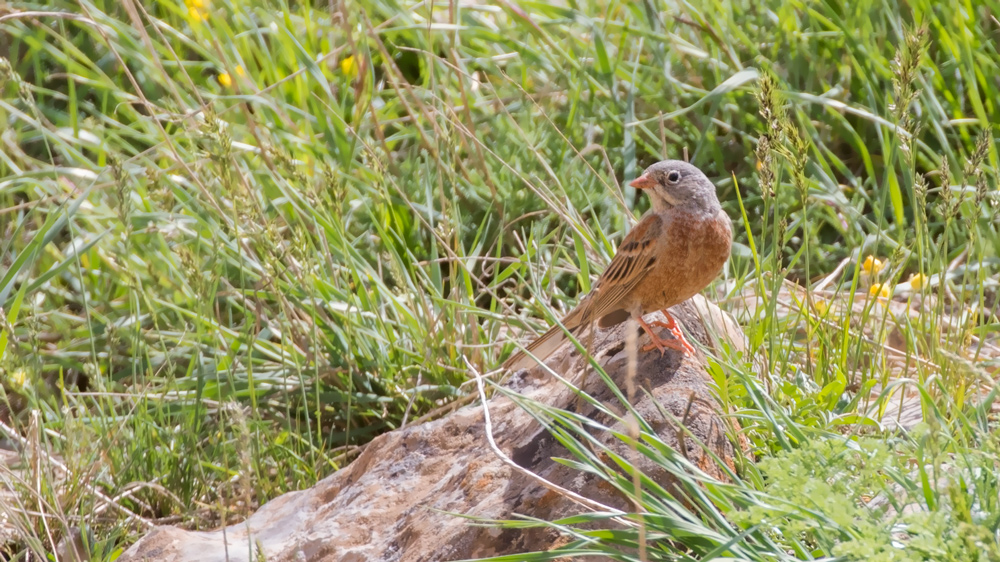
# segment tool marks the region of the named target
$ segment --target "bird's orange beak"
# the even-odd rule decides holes
[[[652,188],[656,182],[652,179],[648,173],[645,173],[640,176],[632,181],[629,185],[637,189],[643,189]]]

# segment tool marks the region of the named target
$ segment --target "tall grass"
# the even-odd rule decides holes
[[[61,458],[68,470],[20,487],[20,548],[50,553],[61,538],[83,528],[101,557],[134,539],[145,519],[209,528],[238,521],[264,500],[313,483],[348,461],[365,442],[471,392],[465,361],[490,372],[513,346],[510,338],[541,329],[573,304],[614,252],[615,242],[648,203],[624,185],[652,161],[686,155],[714,179],[738,235],[733,259],[713,296],[743,317],[751,346],[769,357],[763,381],[756,378],[748,357],[723,355],[712,367],[723,405],[734,410],[754,449],[730,484],[707,483],[649,434],[642,435],[642,453],[685,477],[698,502],[683,507],[645,481],[640,501],[653,557],[856,557],[891,552],[892,525],[859,498],[883,491],[902,513],[901,488],[927,516],[913,542],[996,544],[995,423],[978,391],[993,380],[998,275],[996,101],[1000,61],[996,1],[960,4],[855,2],[519,3],[175,1],[11,2],[0,16],[0,139],[0,358],[8,426]],[[905,436],[856,436],[876,424],[867,407],[889,404],[884,388],[917,389],[925,422]],[[567,549],[595,548],[627,560],[636,536],[571,530],[582,538]],[[810,470],[808,491],[785,479],[768,458]],[[953,463],[978,483],[941,488],[935,479]],[[917,314],[893,314],[888,296],[894,294]],[[609,471],[607,478],[628,493],[632,480]],[[587,439],[568,427],[564,439]]]

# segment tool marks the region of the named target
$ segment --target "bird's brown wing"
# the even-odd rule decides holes
[[[594,321],[621,310],[649,272],[657,266],[657,242],[664,233],[664,219],[657,214],[649,213],[627,235],[607,268],[600,277],[584,303],[568,315],[587,306],[580,321],[587,322]]]
[[[657,256],[657,241],[664,231],[664,221],[658,214],[651,213],[646,216],[627,234],[608,267],[599,278],[591,291],[562,321],[562,325],[574,335],[578,335],[580,329],[609,314],[619,315],[632,293],[639,285],[648,272],[656,266]],[[555,325],[524,348],[542,362],[562,344],[565,335],[561,326]],[[513,370],[532,367],[536,363],[523,352],[517,352],[503,364],[505,368]],[[628,310],[621,319],[627,318]]]

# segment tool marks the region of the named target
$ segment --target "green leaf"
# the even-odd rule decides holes
[[[604,75],[612,73],[612,69],[602,33],[596,26],[593,30],[596,55],[596,68],[599,73]]]

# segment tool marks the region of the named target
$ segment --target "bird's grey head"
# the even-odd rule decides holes
[[[713,212],[720,209],[714,186],[701,170],[686,162],[675,160],[664,160],[649,166],[642,175],[631,182],[630,186],[649,192],[653,210],[658,211],[674,208],[696,211]]]

